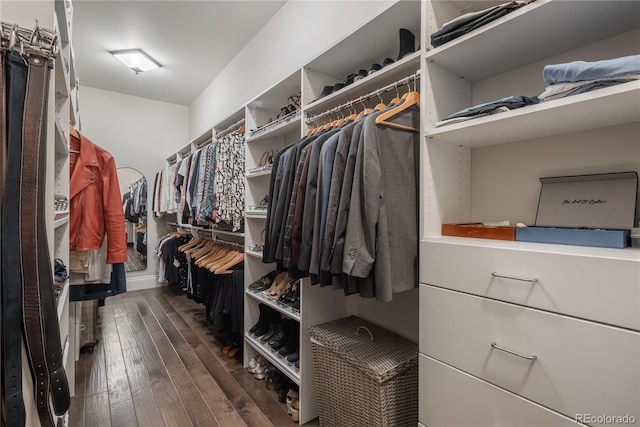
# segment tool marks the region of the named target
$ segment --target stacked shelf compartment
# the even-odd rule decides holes
[[[250,289],[249,285],[276,268],[275,263],[262,263],[263,254],[259,246],[264,245],[267,210],[263,203],[269,191],[272,169],[266,162],[269,155],[301,138],[301,115],[299,110],[287,112],[282,110],[292,102],[291,97],[300,93],[301,83],[301,74],[298,70],[248,103],[245,109],[246,138],[245,165],[246,190],[245,195],[245,228],[247,236],[245,254],[245,332],[244,363],[246,367],[253,356],[261,355],[292,381],[302,389],[300,370],[248,331],[259,319],[259,305],[264,304],[282,315],[300,323],[300,314],[269,298],[261,292],[255,292]],[[301,421],[307,409],[301,395],[300,415]]]
[[[421,45],[429,47],[423,54],[423,120],[424,124],[422,154],[421,254],[450,252],[459,255],[475,248],[491,253],[498,252],[516,269],[515,260],[524,253],[557,257],[591,257],[613,264],[622,260],[640,265],[640,254],[637,250],[600,248],[449,237],[440,235],[442,223],[504,220],[534,224],[540,188],[539,177],[640,170],[640,147],[637,136],[640,131],[640,86],[637,81],[542,103],[506,112],[439,127],[434,125],[458,110],[511,95],[538,96],[546,87],[541,74],[544,66],[580,60],[593,61],[637,54],[637,41],[640,36],[639,4],[620,1],[571,2],[552,0],[539,0],[436,48],[431,48],[429,35],[457,16],[503,3],[499,1],[473,2],[434,0],[423,3],[423,16],[426,26]],[[424,376],[420,383],[421,406],[420,422],[425,425],[438,424],[437,417],[424,402],[439,400],[429,396],[436,378]],[[431,260],[423,255],[421,266],[421,287],[449,285],[452,274],[443,276],[440,281],[428,281]],[[440,396],[460,403],[448,409],[465,412],[460,395]],[[421,372],[427,372],[425,361],[428,355],[422,353]],[[534,305],[533,288],[525,305]],[[556,303],[550,294],[545,294],[544,303]],[[486,297],[492,298],[496,289],[486,289]],[[615,290],[609,290],[606,298],[616,299]],[[453,414],[444,409],[441,414],[452,418]],[[421,305],[421,318],[426,308]],[[496,324],[497,331],[505,325]],[[505,414],[495,414],[495,420]],[[452,362],[439,360],[444,365]]]

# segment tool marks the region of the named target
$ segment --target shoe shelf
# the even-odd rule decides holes
[[[407,1],[399,1],[389,6],[376,17],[335,44],[305,65],[303,71],[303,108],[306,114],[315,114],[325,111],[333,106],[343,103],[377,88],[394,82],[405,75],[413,74],[420,66],[419,62],[420,54],[411,54],[400,59],[399,38],[399,29],[408,29],[415,37],[414,51],[419,49],[421,30],[421,2]],[[387,57],[395,62],[329,95],[318,99],[326,85],[333,86],[337,83],[345,83],[349,74],[356,74],[361,70],[369,71],[374,63],[382,65]],[[410,68],[402,70],[406,65]]]
[[[294,364],[289,362],[276,351],[273,350],[267,346],[263,345],[257,338],[248,332],[245,335],[245,340],[250,346],[264,357],[279,370],[293,381],[296,385],[300,386],[300,375],[299,370]]]
[[[278,302],[278,300],[271,299],[262,292],[254,292],[250,290],[246,290],[246,295],[276,310],[282,314],[296,321],[300,322],[300,311],[295,309],[288,305]]]
[[[317,100],[305,106],[305,114],[312,115],[324,112],[334,106],[354,100],[360,95],[374,91],[379,88],[393,83],[398,80],[409,75],[416,73],[420,66],[420,52],[415,52],[387,66],[378,71],[339,90]],[[309,75],[313,74],[313,70],[307,70]],[[375,98],[373,102],[379,102]],[[402,91],[403,87],[398,89]]]
[[[249,134],[246,139],[246,143],[252,143],[280,136],[294,131],[299,131],[300,127],[301,115],[298,110],[298,113],[287,116],[280,120],[263,126],[257,130]]]

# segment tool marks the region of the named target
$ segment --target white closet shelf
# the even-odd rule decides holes
[[[62,156],[67,157],[69,154],[69,145],[67,137],[62,124],[61,123],[59,117],[56,117],[55,124],[55,130],[56,128],[55,137],[55,149],[56,153]]]
[[[470,82],[475,82],[500,73],[600,40],[619,34],[637,27],[638,6],[636,2],[620,1],[595,1],[583,2],[538,0],[530,4],[426,53],[426,61],[435,63]],[[543,29],[540,25],[541,21],[545,23]],[[595,27],[592,22],[599,22]]]
[[[265,169],[267,170],[262,170],[257,172],[249,173],[245,174],[247,179],[254,178],[258,177],[271,175],[272,171],[272,169]]]
[[[440,237],[430,237],[422,239],[420,243],[420,251],[426,251],[425,245],[438,244],[463,245],[487,248],[507,249],[509,250],[547,253],[561,255],[569,255],[584,256],[616,260],[635,261],[640,262],[640,250],[633,248],[618,249],[555,244],[514,241],[507,241],[499,240],[444,236]]]
[[[56,217],[57,217],[54,221],[54,228],[56,229],[69,222],[69,212],[66,212],[66,214],[60,216],[59,217],[60,213],[56,213]]]
[[[261,292],[253,292],[247,289],[246,295],[276,310],[282,314],[300,323],[300,312],[291,308],[290,306],[278,303],[277,300],[270,299]]]
[[[252,251],[247,249],[245,252],[246,254],[247,255],[261,259],[262,259],[263,255],[263,253],[262,252]]]
[[[483,117],[427,130],[426,137],[472,148],[538,138],[636,122],[640,116],[640,81],[634,81],[577,95],[529,106],[490,116]]]
[[[394,3],[374,18],[322,53],[305,66],[310,69],[329,76],[333,75],[346,77],[350,73],[356,73],[359,68],[369,68],[373,62],[382,63],[385,57],[390,57],[395,60],[398,56],[399,36],[399,29],[404,28],[410,30],[414,35],[416,48],[420,43],[421,15],[420,10],[421,6],[419,1],[399,1]]]
[[[70,94],[70,77],[69,73],[68,64],[64,64],[67,60],[63,57],[62,51],[55,57],[54,67],[63,71],[62,73],[55,73],[55,89],[58,96],[64,98],[68,98]]]
[[[68,297],[70,284],[68,278],[63,284],[62,291],[58,298],[57,307],[57,315],[59,322],[60,320],[63,312],[67,303],[66,301]]]
[[[298,370],[289,362],[276,352],[275,352],[267,346],[262,345],[257,339],[248,333],[245,336],[246,342],[275,366],[295,383],[300,386],[300,375]]]
[[[182,229],[186,231],[191,233],[195,237],[201,237],[201,234],[211,233],[212,234],[230,236],[240,237],[244,237],[246,235],[241,232],[234,232],[223,230],[218,230],[214,228],[207,228],[189,225],[187,224],[176,224],[177,229]]]
[[[304,107],[305,113],[310,114],[318,114],[329,109],[334,106],[356,99],[361,95],[372,92],[386,85],[391,84],[400,79],[415,73],[420,67],[420,52],[418,51],[403,58],[362,79],[351,84],[338,91],[309,104]],[[406,92],[406,88],[398,87],[400,92]]]
[[[260,219],[266,219],[267,215],[267,210],[261,211],[253,211],[247,210],[245,213],[245,217],[247,218]]]
[[[301,116],[300,114],[271,126],[263,130],[261,130],[252,133],[246,137],[246,143],[252,143],[280,136],[295,130],[299,130],[300,124]]]
[[[66,335],[63,341],[63,365],[66,366],[67,359],[69,352],[70,343],[69,339],[69,335]]]

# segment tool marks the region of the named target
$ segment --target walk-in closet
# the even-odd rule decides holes
[[[0,290],[2,424],[9,427],[288,426],[591,426],[640,423],[640,1],[630,0],[384,0],[366,1],[0,0],[1,41],[0,164]]]

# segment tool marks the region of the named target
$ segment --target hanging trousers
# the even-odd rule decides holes
[[[20,353],[20,329],[22,331],[34,387],[34,397],[41,426],[55,426],[49,402],[50,398],[56,415],[62,415],[68,410],[70,403],[69,389],[62,359],[62,349],[53,288],[53,273],[47,240],[45,218],[46,122],[51,59],[35,54],[24,56],[13,51],[5,53],[7,98],[6,109],[7,142],[6,173],[2,214],[2,263],[3,353],[6,426],[24,426],[24,410],[19,382],[22,372]]]

